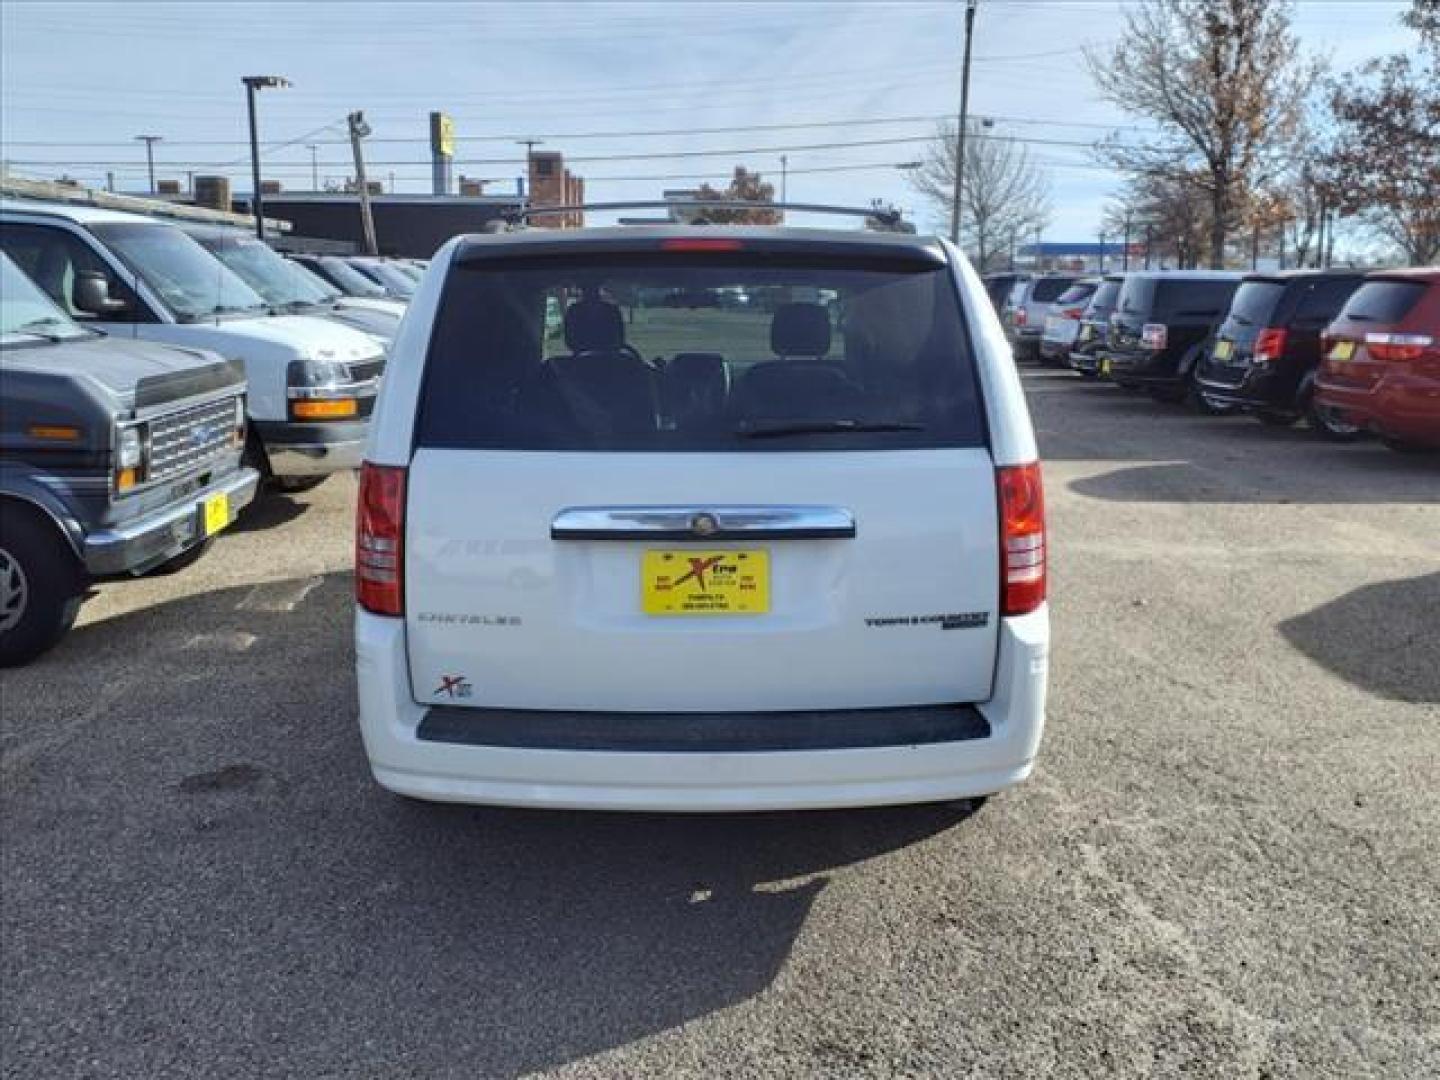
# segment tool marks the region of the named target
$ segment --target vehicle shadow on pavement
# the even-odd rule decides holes
[[[1440,572],[1423,576],[1365,585],[1307,613],[1282,622],[1278,627],[1286,640],[1306,656],[1357,687],[1392,700],[1440,705],[1440,632],[1436,632],[1440,609]]]
[[[308,503],[270,488],[262,486],[251,504],[242,511],[231,527],[232,532],[247,532],[264,530],[281,526],[304,515],[310,508]]]
[[[969,816],[968,806],[720,817],[542,812],[432,805],[393,798],[370,780],[354,717],[349,574],[221,590],[81,627],[39,664],[6,674],[2,803],[6,825],[3,975],[11,1062],[33,1075],[74,1072],[96,1060],[105,1074],[513,1076],[628,1044],[734,1005],[761,992],[778,977],[830,872],[929,839]]]

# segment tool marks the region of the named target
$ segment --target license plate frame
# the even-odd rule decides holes
[[[209,496],[202,500],[199,506],[202,536],[210,537],[227,527],[231,522],[228,494],[223,491]]]
[[[764,615],[770,611],[770,552],[763,548],[666,548],[645,550],[641,557],[640,608],[644,615],[664,618],[736,615]]]

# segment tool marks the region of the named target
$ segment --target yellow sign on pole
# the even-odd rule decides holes
[[[431,134],[432,152],[447,157],[453,157],[455,144],[454,123],[452,118],[446,114],[438,112],[431,112]]]

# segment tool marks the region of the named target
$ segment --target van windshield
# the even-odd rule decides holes
[[[332,302],[340,294],[319,284],[312,275],[301,271],[257,238],[241,235],[207,234],[195,237],[203,247],[227,266],[270,304],[300,308]]]
[[[258,312],[267,309],[265,301],[246,283],[179,228],[161,223],[108,222],[89,225],[90,230],[157,294],[179,319],[190,320],[232,312]]]
[[[331,256],[320,258],[319,264],[323,271],[343,289],[348,296],[384,298],[387,294],[385,288],[357,270],[342,259]]]
[[[418,427],[421,446],[529,450],[830,450],[984,445],[984,428],[971,355],[953,285],[945,268],[879,270],[846,263],[643,254],[583,259],[529,258],[456,266],[449,275],[431,343]]]
[[[79,326],[18,268],[8,255],[0,252],[0,338],[22,337],[61,340],[91,337],[91,332]]]

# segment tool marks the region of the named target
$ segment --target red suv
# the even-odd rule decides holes
[[[1377,432],[1394,449],[1440,448],[1440,267],[1375,272],[1355,291],[1324,335],[1324,360],[1317,378],[1316,408],[1328,411],[1335,419]]]

